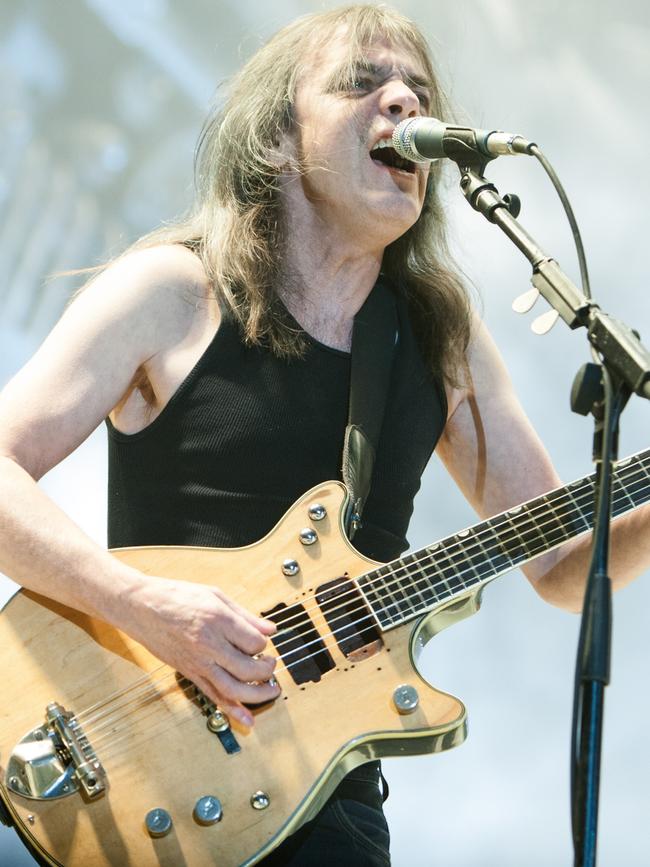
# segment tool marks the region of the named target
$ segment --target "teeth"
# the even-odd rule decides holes
[[[387,164],[390,167],[397,168],[412,174],[414,171],[413,164],[409,161],[403,158],[395,152],[391,163]],[[378,141],[371,149],[370,153],[380,149],[388,148],[394,151],[391,138],[385,138]]]

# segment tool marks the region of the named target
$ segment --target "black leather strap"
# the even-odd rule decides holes
[[[373,467],[388,396],[390,376],[395,348],[398,338],[398,323],[395,297],[389,287],[380,279],[355,317],[353,328],[349,412],[344,442],[342,468],[343,479],[351,493],[347,516],[347,531],[351,540],[361,523],[361,515],[371,487]]]

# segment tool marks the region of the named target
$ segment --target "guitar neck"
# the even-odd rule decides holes
[[[590,530],[593,526],[595,474],[591,474],[468,528],[433,544],[384,565],[360,577],[357,583],[382,629],[387,630],[422,615],[440,604],[462,596],[565,542]],[[612,514],[617,517],[650,501],[650,449],[617,463],[614,476]]]

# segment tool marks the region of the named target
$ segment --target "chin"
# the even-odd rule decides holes
[[[382,212],[382,223],[385,225],[387,232],[391,234],[386,243],[386,246],[401,237],[416,223],[420,216],[421,212],[421,205],[414,203],[409,207],[405,207],[403,202],[400,206],[392,209],[384,209]]]

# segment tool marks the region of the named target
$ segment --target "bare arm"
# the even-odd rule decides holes
[[[438,449],[441,458],[466,497],[481,517],[487,517],[562,485],[549,456],[522,409],[498,351],[483,326],[477,325],[469,354],[471,385],[466,391],[453,393],[450,398],[450,417]],[[589,565],[591,536],[584,536],[538,558],[523,570],[539,594],[551,603],[570,610],[580,610],[584,593],[584,579]],[[622,586],[650,565],[650,506],[646,506],[614,522],[610,562],[610,573],[615,588]]]
[[[38,488],[36,481],[80,444],[127,394],[135,372],[144,367],[166,346],[183,339],[193,322],[192,309],[182,295],[200,275],[193,274],[188,252],[162,248],[138,253],[119,261],[97,278],[73,303],[33,359],[10,382],[0,396],[0,570],[25,587],[104,620],[126,631],[166,662],[196,681],[212,699],[247,723],[253,719],[241,703],[267,700],[278,693],[270,685],[254,686],[248,682],[268,680],[273,668],[272,658],[252,659],[253,654],[261,653],[274,626],[238,608],[215,588],[148,577],[125,565],[93,542]]]

